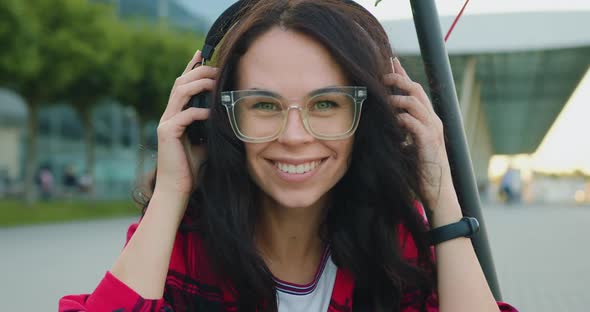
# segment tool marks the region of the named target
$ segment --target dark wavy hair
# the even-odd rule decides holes
[[[272,275],[256,248],[253,238],[259,209],[258,201],[261,190],[253,181],[247,171],[244,145],[233,133],[224,107],[219,104],[220,90],[234,90],[238,62],[255,39],[272,28],[277,27],[309,36],[325,47],[340,66],[351,84],[367,86],[368,97],[364,104],[360,122],[355,135],[351,161],[347,172],[331,191],[331,202],[319,234],[324,242],[330,245],[334,262],[340,268],[351,272],[355,283],[353,303],[353,311],[399,311],[402,304],[402,293],[411,292],[417,294],[413,298],[420,301],[424,311],[427,299],[436,287],[436,268],[431,257],[426,224],[414,204],[422,198],[419,180],[421,173],[415,146],[403,144],[408,134],[397,122],[396,113],[388,102],[388,95],[399,92],[383,85],[383,75],[390,73],[389,59],[393,54],[387,35],[375,17],[361,7],[334,0],[254,0],[242,11],[240,20],[225,37],[218,48],[217,65],[220,69],[208,126],[208,158],[199,171],[200,187],[191,195],[186,218],[192,222],[181,225],[181,231],[196,231],[200,235],[216,275],[234,290],[239,311],[277,311],[276,290]],[[418,249],[418,262],[413,264],[404,259],[398,236],[400,226],[405,227],[412,237]]]

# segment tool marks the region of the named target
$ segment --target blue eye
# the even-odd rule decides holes
[[[278,105],[274,103],[268,102],[258,102],[251,107],[258,110],[271,111],[276,111],[280,109]]]

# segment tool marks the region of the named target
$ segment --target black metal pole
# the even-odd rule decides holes
[[[475,182],[474,173],[465,135],[456,91],[449,60],[440,26],[439,17],[434,0],[410,0],[417,34],[434,107],[445,126],[445,132],[447,139],[446,147],[452,171],[454,183],[457,190],[459,201],[465,215],[476,217],[480,223],[480,232],[472,238],[474,248],[487,280],[496,300],[501,300],[501,295],[490,248],[488,242],[485,223],[481,211],[481,207],[478,190]]]

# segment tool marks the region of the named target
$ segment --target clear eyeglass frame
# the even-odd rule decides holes
[[[225,91],[221,92],[221,103],[226,109],[230,123],[234,133],[240,140],[250,143],[263,143],[275,140],[282,134],[287,124],[288,116],[290,109],[298,109],[305,128],[314,138],[321,140],[340,140],[350,137],[357,129],[360,119],[363,103],[367,97],[367,88],[363,86],[338,86],[319,89],[312,92],[305,97],[302,102],[303,106],[285,105],[289,101],[279,94],[271,91],[257,89],[249,90],[245,90]],[[308,103],[313,99],[323,94],[337,92],[350,97],[353,101],[354,105],[354,114],[351,127],[346,132],[329,136],[316,133],[310,125],[308,117]],[[281,127],[274,134],[263,137],[250,137],[241,132],[237,124],[235,105],[242,99],[249,96],[261,96],[277,100],[283,107],[282,111],[283,119]]]

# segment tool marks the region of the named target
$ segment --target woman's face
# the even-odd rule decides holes
[[[312,206],[314,204],[322,205],[328,192],[342,177],[346,172],[353,145],[353,136],[342,140],[333,141],[317,140],[305,129],[299,109],[291,109],[288,114],[287,123],[284,130],[276,140],[265,143],[245,143],[248,171],[255,182],[270,199],[282,206],[291,208]],[[301,106],[302,99],[312,91],[322,88],[334,86],[348,86],[348,82],[339,66],[324,47],[310,38],[298,33],[275,27],[256,39],[239,62],[237,85],[238,90],[259,89],[270,90],[289,100],[288,106]],[[288,173],[298,171],[304,173]]]

